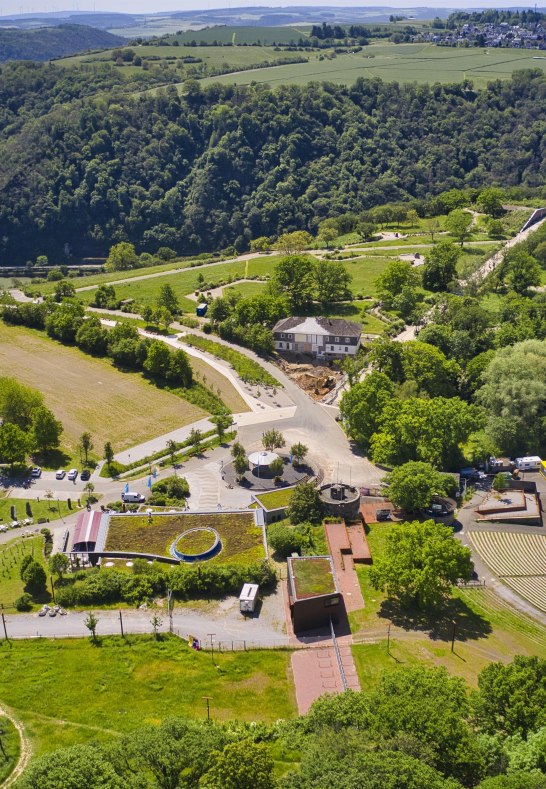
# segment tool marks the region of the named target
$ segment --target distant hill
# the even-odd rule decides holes
[[[42,61],[87,51],[117,46],[127,42],[123,39],[105,31],[83,25],[67,24],[54,27],[47,27],[30,30],[5,29],[0,31],[0,62],[16,60],[29,60]]]

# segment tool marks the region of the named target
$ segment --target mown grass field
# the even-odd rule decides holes
[[[335,83],[349,85],[359,78],[380,78],[386,81],[397,81],[403,83],[417,82],[422,84],[445,83],[456,83],[470,78],[476,87],[484,87],[490,81],[496,79],[507,79],[517,70],[532,68],[546,69],[546,60],[537,59],[537,52],[514,49],[457,49],[426,44],[412,44],[374,43],[357,53],[337,55],[334,59],[316,60],[303,64],[265,68],[242,73],[206,78],[204,84],[214,83],[245,85],[252,82],[267,83],[273,86],[283,84],[306,84],[310,82],[325,80]]]
[[[51,521],[67,515],[74,511],[74,504],[72,505],[73,509],[69,510],[67,502],[54,498],[50,501],[46,500],[15,498],[0,498],[0,522],[6,524],[11,521],[11,505],[15,506],[16,518],[21,521],[28,517],[34,519],[36,527],[38,519],[47,518]],[[27,515],[27,503],[30,507],[31,515]]]
[[[158,643],[150,636],[131,636],[124,640],[120,637],[102,638],[96,647],[87,639],[45,640],[1,642],[0,653],[1,699],[23,723],[36,754],[81,742],[96,740],[107,742],[119,735],[149,723],[156,723],[173,716],[206,719],[204,696],[210,696],[211,718],[218,720],[231,719],[265,721],[294,717],[296,712],[289,651],[241,652],[221,654],[216,659],[219,669],[212,663],[210,653],[194,651],[176,636],[166,636]]]
[[[213,513],[199,515],[194,514],[158,515],[152,516],[151,523],[147,515],[139,516],[115,516],[111,517],[105,551],[131,551],[169,556],[172,543],[185,531],[199,527],[211,527],[219,533],[222,543],[222,551],[208,562],[246,564],[265,559],[263,544],[262,529],[255,527],[253,514],[245,513]]]
[[[115,451],[119,451],[197,420],[206,415],[203,410],[174,395],[159,389],[138,373],[123,373],[114,368],[110,361],[91,357],[75,348],[64,346],[49,339],[42,333],[21,327],[8,326],[0,322],[0,367],[25,384],[39,390],[43,395],[45,403],[65,427],[60,444],[73,462],[79,463],[78,441],[84,431],[91,432],[96,450],[100,455],[105,442],[110,440]]]
[[[239,261],[217,264],[205,267],[185,268],[174,273],[168,269],[163,276],[146,276],[159,273],[156,268],[138,270],[138,275],[147,278],[124,283],[120,281],[126,279],[124,271],[109,275],[108,281],[114,283],[117,299],[134,298],[138,303],[155,305],[162,286],[168,284],[172,286],[177,296],[181,300],[190,293],[194,292],[203,280],[210,287],[214,287],[221,281],[237,280],[250,276],[264,276],[270,274],[280,258],[276,255],[255,258],[247,261]],[[94,300],[95,289],[78,291],[78,298],[87,304]],[[75,287],[95,284],[84,279],[74,280]],[[196,305],[193,301],[181,305],[193,313]]]
[[[479,671],[491,661],[510,661],[516,653],[546,657],[546,631],[538,622],[512,608],[488,588],[455,589],[451,604],[434,618],[415,611],[405,613],[386,601],[384,594],[373,589],[369,579],[369,566],[357,565],[357,571],[366,607],[349,615],[353,634],[360,630],[363,636],[375,634],[377,643],[358,644],[358,634],[353,652],[362,687],[373,685],[385,668],[420,662],[432,666],[441,665],[475,686]],[[374,558],[382,553],[387,535],[392,526],[389,522],[368,525],[368,541]],[[452,620],[457,622],[455,650],[451,653]],[[391,622],[390,652],[387,652],[387,630]]]

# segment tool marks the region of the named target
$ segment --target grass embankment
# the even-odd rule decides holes
[[[113,737],[149,723],[156,723],[170,716],[206,719],[205,695],[210,697],[211,716],[215,719],[261,720],[270,722],[280,718],[296,716],[294,694],[290,672],[290,652],[280,651],[222,653],[216,657],[217,669],[208,653],[194,651],[178,638],[166,636],[158,643],[150,636],[131,636],[124,640],[120,637],[102,638],[96,647],[87,639],[17,641],[0,645],[0,671],[2,678],[2,702],[10,706],[23,723],[37,755],[46,751],[90,740],[111,741]]]
[[[4,608],[12,609],[14,602],[24,593],[24,583],[20,577],[20,566],[24,556],[30,555],[47,569],[44,557],[44,536],[24,538],[17,538],[7,543],[0,545],[0,602]],[[44,600],[49,601],[49,593],[47,593]],[[14,609],[9,612],[14,614]]]
[[[117,452],[203,418],[207,412],[175,395],[160,389],[138,373],[123,373],[116,369],[110,360],[91,357],[74,347],[67,347],[51,340],[42,333],[19,326],[8,326],[0,321],[0,366],[23,383],[41,391],[47,406],[63,424],[62,448],[66,454],[65,465],[79,465],[80,459],[78,445],[81,434],[87,431],[91,433],[95,446],[99,452],[106,441],[110,441]]]
[[[276,387],[282,386],[278,381],[256,362],[233,348],[227,346],[206,338],[191,334],[188,334],[180,338],[180,341],[204,351],[211,353],[214,356],[228,362],[234,369],[241,379],[247,383],[266,385]]]
[[[454,589],[451,602],[435,616],[414,610],[404,611],[387,601],[384,594],[373,589],[369,576],[370,566],[357,565],[357,571],[366,606],[363,610],[349,614],[353,634],[360,630],[363,636],[377,637],[377,643],[355,645],[353,652],[362,688],[375,684],[384,669],[400,664],[424,663],[433,666],[440,665],[474,685],[481,669],[491,661],[510,661],[515,653],[546,657],[546,632],[542,626],[529,617],[516,611],[489,589]],[[383,551],[387,534],[392,527],[389,523],[370,524],[367,537],[373,557],[377,558]],[[450,651],[454,620],[456,624],[454,653]],[[391,622],[390,652],[387,652],[387,629]]]
[[[21,744],[20,735],[16,728],[10,719],[4,716],[0,716],[0,726],[2,743],[5,754],[0,761],[0,787],[13,771],[19,759]]]
[[[255,527],[253,514],[242,513],[226,513],[155,515],[150,520],[147,515],[125,516],[115,516],[111,517],[105,551],[130,551],[159,555],[170,556],[170,547],[177,537],[189,529],[199,527],[210,527],[218,530],[222,543],[222,551],[208,562],[221,563],[247,564],[265,559],[263,543],[262,529]]]

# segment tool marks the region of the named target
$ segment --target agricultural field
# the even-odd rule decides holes
[[[494,531],[477,531],[468,532],[471,541],[482,558],[491,570],[509,587],[537,608],[546,612],[546,537],[538,534]]]
[[[207,46],[203,47],[183,46],[147,46],[137,45],[128,47],[145,62],[154,63],[165,60],[173,64],[179,64],[187,69],[199,71],[203,66],[222,70],[239,68],[243,69],[256,64],[276,61],[291,54],[275,51],[272,47],[264,46],[231,46],[221,47]],[[91,54],[87,53],[57,60],[56,64],[66,67],[92,63],[106,63],[117,69],[125,70],[129,69],[140,70],[140,67],[134,67],[129,62],[125,65],[117,65],[112,56],[113,50],[104,50]],[[183,62],[188,58],[195,62]]]
[[[285,27],[241,26],[219,26],[197,31],[189,30],[171,37],[181,45],[193,41],[211,43],[216,41],[222,44],[245,45],[246,49],[250,45],[255,44],[268,45],[297,43],[299,39],[308,37],[311,28],[307,25],[295,27],[289,26]]]
[[[217,658],[219,669],[211,662],[210,653],[193,651],[178,637],[165,635],[157,642],[150,636],[110,637],[100,639],[96,646],[87,639],[16,641],[7,646],[0,642],[0,671],[3,680],[2,700],[23,723],[36,755],[62,747],[93,740],[107,742],[140,726],[175,716],[201,719],[207,715],[203,696],[211,696],[211,716],[216,720],[262,720],[268,722],[296,716],[294,692],[290,672],[290,651],[260,651],[226,653]],[[82,682],[82,666],[86,676]]]
[[[43,395],[45,403],[63,424],[64,430],[61,439],[61,446],[68,456],[67,461],[79,462],[78,441],[83,432],[89,431],[99,452],[106,441],[110,440],[116,452],[203,418],[206,412],[179,397],[159,389],[138,373],[123,373],[115,369],[110,361],[91,357],[75,348],[62,345],[49,339],[43,334],[26,328],[10,326],[0,323],[0,367],[25,384],[39,390]]]
[[[225,513],[153,515],[150,522],[148,515],[124,516],[113,516],[110,521],[105,550],[114,552],[121,551],[144,553],[171,557],[170,548],[174,541],[184,532],[190,529],[201,527],[211,527],[219,533],[222,543],[222,551],[208,562],[246,564],[265,559],[262,530],[256,527],[252,513],[240,513]]]
[[[352,631],[377,638],[377,644],[358,643],[359,637],[355,635],[354,657],[362,686],[366,687],[375,683],[384,669],[392,666],[419,663],[445,666],[449,672],[460,676],[475,687],[479,671],[491,661],[511,659],[514,654],[537,655],[546,659],[546,632],[541,625],[530,617],[517,611],[488,588],[454,589],[451,602],[433,618],[418,611],[403,611],[387,602],[384,595],[373,588],[370,582],[368,566],[358,565],[357,570],[366,608],[349,614]],[[381,555],[386,538],[392,523],[369,524],[367,537],[373,556]],[[457,622],[455,650],[451,652],[452,622],[455,618]],[[391,623],[390,650],[387,651],[387,629]]]
[[[214,83],[246,85],[252,82],[267,83],[273,86],[283,84],[306,84],[310,82],[324,80],[340,84],[349,85],[359,78],[380,78],[386,81],[397,81],[403,83],[417,82],[422,84],[445,83],[457,83],[469,78],[477,88],[485,87],[490,80],[510,78],[513,72],[522,69],[539,68],[546,72],[546,61],[537,56],[535,52],[516,49],[459,49],[436,46],[432,44],[399,44],[379,42],[366,46],[362,52],[336,55],[333,59],[314,60],[304,64],[289,65],[259,69],[242,73],[206,78],[204,84]]]

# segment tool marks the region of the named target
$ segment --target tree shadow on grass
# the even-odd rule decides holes
[[[54,449],[41,453],[37,453],[33,454],[33,459],[38,465],[42,465],[51,468],[58,467],[56,468],[61,468],[67,465],[71,459],[70,456],[60,449]]]
[[[451,642],[453,634],[453,623],[456,622],[456,640],[461,641],[469,641],[487,637],[492,631],[491,623],[482,616],[474,611],[462,600],[455,598],[449,598],[441,608],[434,611],[426,611],[415,608],[404,608],[396,600],[385,600],[380,606],[379,617],[387,619],[394,625],[405,630],[421,631],[428,634],[431,640]]]

